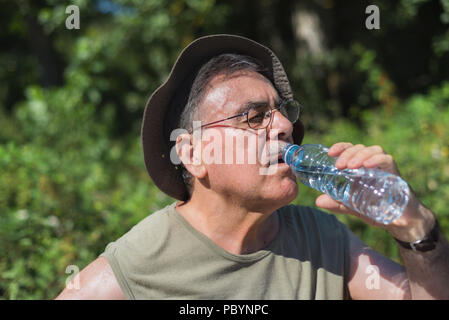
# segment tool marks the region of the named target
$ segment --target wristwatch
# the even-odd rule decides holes
[[[398,239],[394,238],[401,246],[407,249],[411,249],[416,252],[417,251],[425,252],[434,249],[438,240],[439,232],[439,225],[438,220],[435,220],[435,224],[434,226],[428,235],[423,238],[423,239],[412,242],[405,242]]]

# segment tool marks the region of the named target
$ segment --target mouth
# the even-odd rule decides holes
[[[276,158],[272,158],[274,159],[267,165],[274,166],[285,166],[283,165],[287,166],[287,165],[284,161],[282,157],[282,155],[280,155]]]
[[[278,144],[278,149],[276,151],[277,157],[277,161],[280,165],[281,164],[285,163],[282,156],[283,155],[283,151],[285,148],[290,142],[284,141],[279,141]]]
[[[278,163],[281,164],[281,163],[285,163],[282,157],[282,155],[279,155],[278,159]]]
[[[277,143],[270,144],[268,147],[268,158],[270,162],[268,165],[286,165],[282,157],[282,152],[285,147],[288,143],[289,142],[281,141],[277,141]]]

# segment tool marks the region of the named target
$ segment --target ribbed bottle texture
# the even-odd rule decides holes
[[[290,166],[299,180],[304,184],[330,196],[335,200],[340,201],[348,207],[383,224],[388,224],[402,215],[403,211],[409,201],[409,188],[407,183],[398,176],[378,169],[368,169],[364,168],[339,170],[335,167],[336,157],[328,156],[328,148],[318,144],[307,144],[299,146],[291,144],[284,147],[282,155],[284,162]]]

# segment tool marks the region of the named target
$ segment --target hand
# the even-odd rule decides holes
[[[383,227],[390,232],[393,236],[404,241],[412,241],[417,240],[425,236],[427,230],[430,230],[433,225],[434,218],[430,211],[422,205],[416,197],[411,189],[409,202],[402,216],[386,226],[360,214],[343,205],[341,202],[333,200],[331,197],[325,194],[319,196],[316,200],[316,206],[338,213],[350,214],[358,217],[370,225]],[[361,144],[355,145],[344,142],[333,144],[327,155],[338,158],[335,164],[338,169],[356,169],[361,167],[370,168],[376,168],[393,174],[399,176],[399,172],[393,157],[385,152],[381,147],[376,145],[368,147]]]

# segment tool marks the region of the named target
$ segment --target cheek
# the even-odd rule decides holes
[[[210,179],[216,181],[223,183],[228,181],[228,185],[239,186],[235,184],[258,184],[263,178],[263,176],[259,174],[259,166],[253,165],[226,164],[217,165],[208,165],[208,174]]]
[[[255,167],[251,169],[254,169],[262,162],[258,153],[257,140],[254,136],[249,139],[235,139],[237,138],[229,135],[220,135],[209,130],[208,135],[203,137],[204,141],[203,141],[201,153],[202,153],[202,160],[209,165],[217,165],[221,164],[226,165],[233,165]],[[262,161],[266,160],[264,157]]]
[[[207,165],[208,174],[211,184],[220,188],[245,190],[252,189],[259,189],[267,177],[259,173],[261,167],[257,151],[257,141],[256,137],[239,141],[230,135],[222,135],[214,134],[213,129],[206,133],[214,137],[205,136],[207,141],[203,145],[203,160]]]
[[[228,194],[239,195],[245,198],[254,198],[254,194],[260,194],[260,188],[264,185],[263,181],[258,173],[258,169],[255,165],[250,166],[246,165],[224,165],[216,165],[210,166],[208,174],[211,189],[220,194]]]

